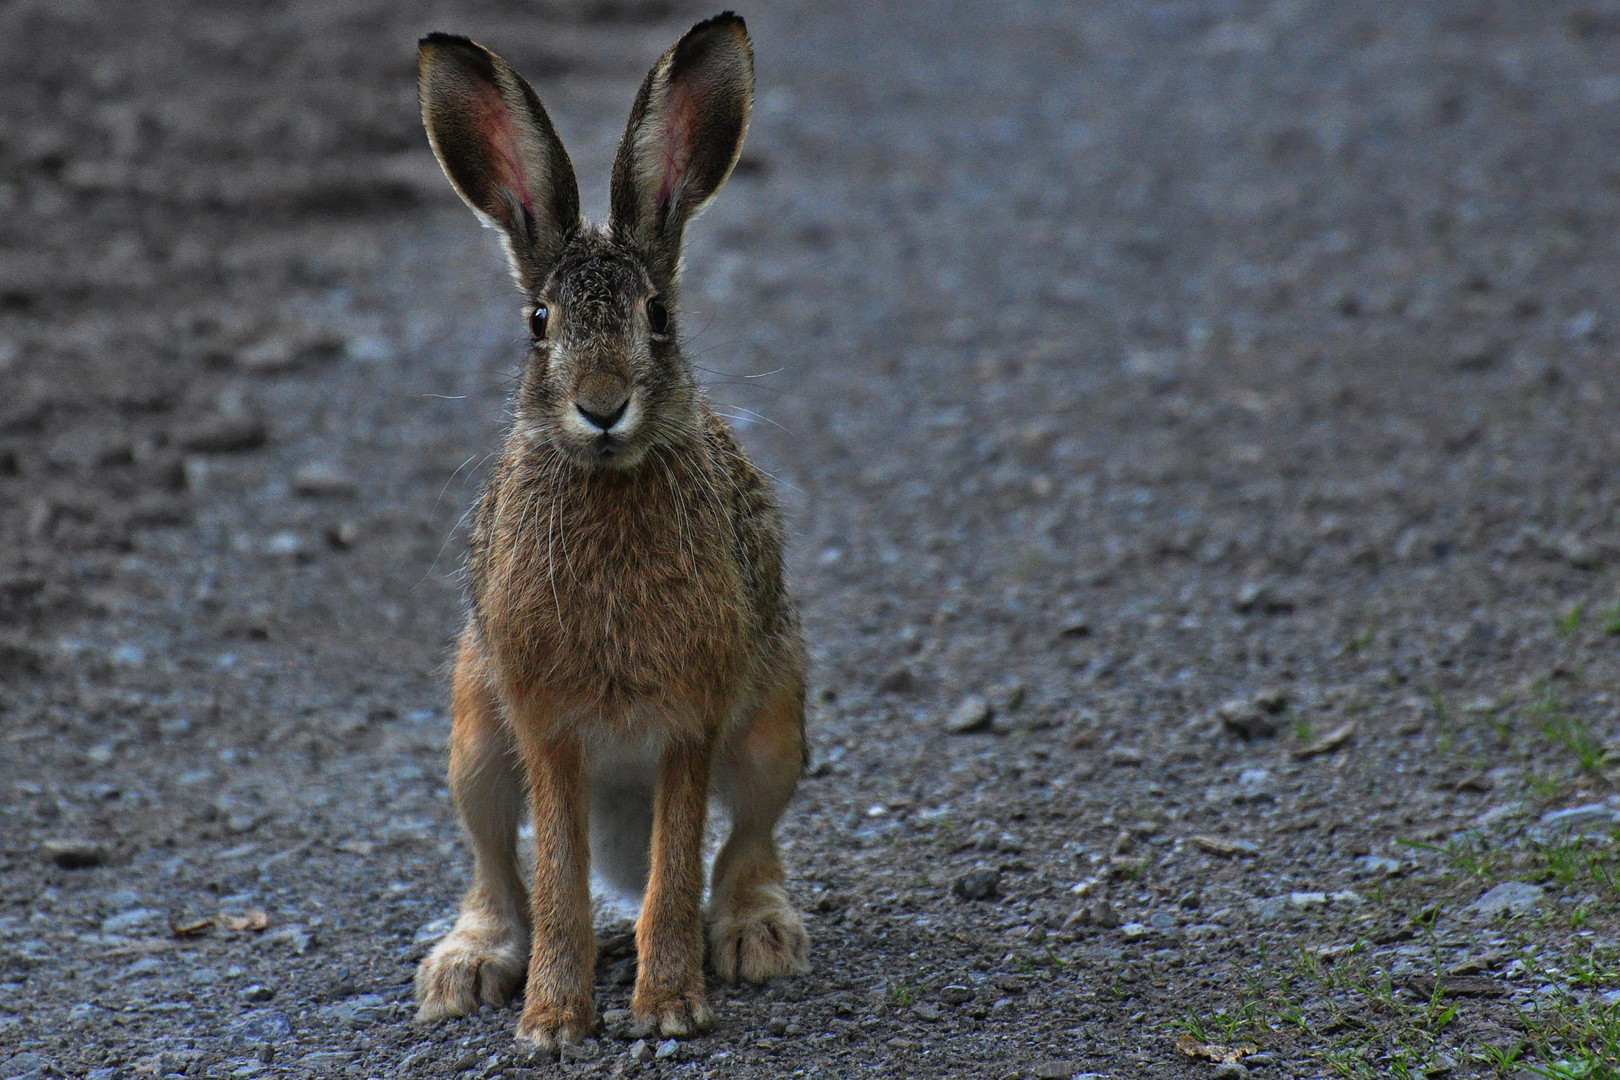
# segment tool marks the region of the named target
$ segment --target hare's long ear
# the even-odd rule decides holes
[[[652,67],[637,96],[613,168],[611,187],[611,227],[616,236],[639,247],[649,259],[654,276],[668,283],[678,267],[684,226],[716,193],[737,162],[747,127],[754,85],[752,48],[743,19],[728,11],[694,26]]]
[[[422,115],[432,149],[456,191],[486,225],[502,231],[515,279],[524,290],[538,289],[582,219],[574,168],[533,88],[500,57],[464,37],[433,33],[419,43],[418,88]]]

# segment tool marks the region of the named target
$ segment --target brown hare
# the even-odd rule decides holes
[[[431,145],[451,183],[484,223],[501,231],[532,336],[505,446],[478,503],[469,554],[470,610],[453,668],[450,788],[475,852],[474,875],[454,928],[419,966],[415,982],[421,1020],[458,1016],[507,1001],[527,981],[517,1038],[524,1047],[548,1051],[592,1033],[595,946],[588,881],[592,864],[617,886],[641,894],[632,1013],[639,1032],[683,1037],[711,1025],[703,971],[704,832],[711,794],[727,812],[731,830],[714,863],[707,910],[709,958],[721,979],[760,981],[807,970],[805,928],[786,894],[773,831],[803,769],[805,660],[796,611],[783,582],[781,522],[768,484],[705,400],[680,352],[678,279],[684,229],[730,175],[744,141],[753,90],[752,48],[743,20],[728,12],[694,26],[653,65],[636,97],[612,172],[608,223],[583,222],[573,167],[533,89],[502,59],[468,39],[434,33],[419,46],[419,99]],[[523,882],[516,838],[525,810],[535,825],[535,864],[531,883]]]

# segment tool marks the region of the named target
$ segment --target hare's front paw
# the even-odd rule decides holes
[[[778,886],[755,887],[725,899],[712,910],[709,938],[712,962],[717,975],[728,982],[764,982],[773,978],[805,973],[808,969],[808,938],[801,918],[788,901],[785,891]]]
[[[580,1001],[563,1004],[530,1004],[525,1008],[516,1030],[516,1041],[518,1050],[529,1053],[556,1054],[565,1044],[576,1044],[592,1034],[595,1028],[594,1006],[588,997]]]
[[[500,934],[458,927],[441,940],[418,967],[415,982],[419,1021],[429,1021],[469,1015],[485,1004],[496,1007],[506,1004],[523,983],[527,961],[527,941],[525,936],[515,933]]]
[[[633,1032],[639,1036],[656,1034],[668,1038],[683,1038],[706,1031],[714,1024],[714,1014],[706,1002],[705,991],[700,977],[694,985],[683,990],[659,991],[638,985],[631,1004]]]

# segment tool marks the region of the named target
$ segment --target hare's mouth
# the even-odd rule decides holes
[[[597,469],[621,470],[631,468],[644,457],[646,449],[641,440],[615,432],[601,432],[587,437],[575,435],[562,439],[561,444],[574,460],[583,467]]]

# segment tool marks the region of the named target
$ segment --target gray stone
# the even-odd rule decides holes
[[[1239,775],[1236,790],[1232,797],[1232,801],[1237,804],[1271,802],[1277,800],[1272,785],[1272,776],[1269,769],[1261,768],[1244,769]]]
[[[602,1054],[601,1044],[594,1038],[587,1038],[578,1043],[564,1043],[559,1048],[559,1059],[564,1062],[585,1062],[597,1060]]]
[[[254,1003],[260,1003],[272,1000],[277,992],[273,987],[260,984],[252,984],[238,991],[238,997],[245,1002]]]
[[[1371,877],[1394,877],[1402,873],[1403,869],[1402,864],[1397,860],[1383,856],[1371,855],[1365,855],[1355,859],[1355,871],[1358,876]]]
[[[1275,714],[1282,712],[1289,703],[1290,697],[1288,690],[1278,687],[1265,688],[1254,696],[1253,700],[1256,707],[1266,713]]]
[[[294,491],[299,495],[312,498],[349,496],[355,494],[358,489],[356,482],[336,465],[329,462],[313,462],[300,467],[294,476],[293,485]]]
[[[1079,1066],[1075,1062],[1060,1060],[1048,1060],[1037,1065],[1033,1074],[1036,1080],[1071,1080],[1079,1072]]]
[[[655,1059],[667,1059],[675,1057],[679,1050],[679,1044],[676,1039],[668,1038],[659,1043],[654,1054]]]
[[[949,1005],[961,1005],[973,1000],[975,995],[973,990],[964,985],[956,984],[950,984],[941,988],[936,995],[937,999]]]
[[[1116,908],[1106,900],[1099,899],[1091,903],[1087,909],[1089,919],[1091,923],[1103,929],[1112,929],[1121,925],[1122,920]]]
[[[1260,583],[1249,583],[1242,587],[1234,597],[1234,607],[1238,612],[1246,614],[1254,613],[1272,615],[1292,611],[1294,607],[1293,601],[1268,585]]]
[[[1552,828],[1577,829],[1595,825],[1600,825],[1613,823],[1620,819],[1620,811],[1605,803],[1592,803],[1544,813],[1538,821],[1541,826]]]
[[[638,1062],[644,1062],[652,1059],[655,1052],[645,1039],[638,1039],[631,1046],[628,1052],[631,1059]]]
[[[927,1002],[920,1002],[913,1006],[912,1013],[919,1019],[929,1022],[937,1022],[943,1018],[944,1012],[938,1005]]]
[[[175,440],[182,449],[199,453],[236,453],[259,449],[268,442],[268,430],[264,422],[256,418],[223,415],[201,421],[177,433]]]
[[[166,965],[164,960],[156,956],[144,956],[137,959],[123,969],[118,978],[123,979],[136,978],[160,973],[165,969]]]
[[[1217,1065],[1210,1075],[1217,1080],[1242,1080],[1250,1075],[1249,1070],[1245,1065],[1237,1062],[1228,1062]]]
[[[952,891],[958,898],[973,901],[991,899],[998,895],[1000,875],[997,869],[981,867],[970,871],[957,877],[952,883]]]
[[[354,1051],[333,1051],[329,1050],[308,1052],[299,1060],[299,1064],[312,1072],[317,1076],[331,1076],[351,1064],[356,1056]]]
[[[1516,881],[1508,881],[1493,887],[1470,906],[1469,911],[1483,918],[1514,917],[1533,913],[1540,905],[1544,893],[1541,887],[1531,883]]]
[[[349,999],[322,1007],[318,1011],[323,1018],[353,1029],[358,1029],[386,1019],[391,1012],[389,1000],[378,994],[362,994]]]
[[[64,869],[87,869],[104,865],[109,857],[106,847],[88,839],[65,838],[45,841],[42,845],[44,856],[57,866]]]
[[[259,938],[260,944],[267,947],[276,946],[284,946],[297,955],[304,955],[312,945],[312,937],[302,923],[292,923],[273,930]]]
[[[1062,638],[1075,639],[1084,638],[1090,636],[1092,629],[1089,619],[1083,612],[1072,612],[1059,621],[1058,636]]]
[[[1279,726],[1274,716],[1264,712],[1251,701],[1242,699],[1235,699],[1223,703],[1216,711],[1222,727],[1247,741],[1274,737]]]
[[[995,714],[989,699],[982,695],[971,695],[962,701],[947,718],[944,725],[947,732],[954,734],[963,734],[978,731],[988,726]]]
[[[40,1054],[25,1051],[14,1056],[0,1066],[0,1080],[34,1080],[47,1074],[53,1067],[52,1063]]]
[[[293,1027],[287,1016],[279,1010],[264,1010],[251,1013],[231,1026],[230,1033],[238,1043],[278,1043],[292,1035]]]
[[[107,934],[125,934],[157,919],[160,913],[153,909],[135,908],[104,919],[100,925],[101,932]]]
[[[1286,896],[1271,897],[1249,900],[1249,908],[1257,919],[1264,922],[1272,922],[1285,920],[1296,914],[1297,909],[1292,906]]]
[[[919,682],[915,675],[909,668],[902,665],[893,669],[880,678],[877,684],[878,692],[903,695],[915,692],[919,686]]]

